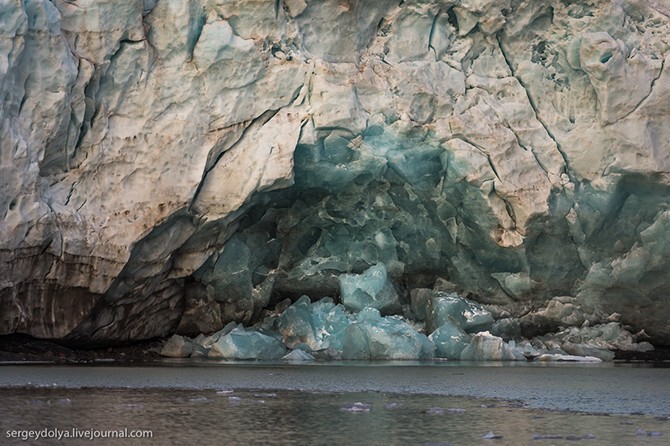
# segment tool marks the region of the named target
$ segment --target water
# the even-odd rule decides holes
[[[353,365],[349,364],[325,365],[174,363],[156,367],[114,367],[2,366],[0,370],[0,444],[91,444],[88,440],[60,442],[56,440],[23,441],[6,439],[8,430],[112,430],[152,430],[153,439],[98,439],[94,444],[157,444],[240,445],[263,444],[331,445],[358,444],[401,445],[441,444],[464,445],[548,445],[552,444],[625,445],[670,445],[670,368],[599,366],[491,366],[458,364],[426,365],[418,363]],[[483,439],[490,432],[503,438]]]

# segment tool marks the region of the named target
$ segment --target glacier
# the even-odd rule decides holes
[[[592,326],[576,327],[530,339],[506,340],[487,331],[472,330],[472,320],[463,317],[474,304],[465,298],[452,294],[448,296],[448,304],[441,309],[443,320],[437,328],[431,329],[427,322],[418,322],[400,315],[383,316],[375,306],[366,306],[362,310],[351,312],[328,297],[312,302],[308,296],[302,296],[288,307],[278,308],[249,328],[233,322],[212,335],[199,334],[195,339],[175,334],[165,342],[160,354],[172,358],[205,357],[215,360],[284,360],[290,363],[302,363],[306,361],[355,360],[359,361],[398,360],[521,361],[535,360],[546,362],[598,362],[612,360],[616,351],[648,351],[654,347],[647,342],[638,340],[617,322]],[[379,276],[365,273],[358,276],[356,283],[367,290],[379,283]],[[444,292],[433,291],[444,302]],[[425,302],[427,308],[433,303]]]
[[[0,0],[0,335],[22,333],[81,346],[105,346],[169,336],[171,356],[197,355],[254,356],[280,358],[296,348],[317,357],[413,357],[476,358],[492,356],[585,355],[607,360],[617,350],[643,350],[669,345],[670,185],[670,76],[665,65],[670,49],[670,6],[666,1],[598,0],[587,3],[529,0],[477,1],[193,0]],[[364,336],[379,342],[379,351],[360,341]],[[384,350],[390,338],[399,350]]]

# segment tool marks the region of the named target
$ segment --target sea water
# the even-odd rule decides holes
[[[499,363],[476,364],[458,363],[340,363],[301,365],[274,363],[222,363],[166,362],[156,366],[114,367],[0,366],[0,444],[186,444],[211,445],[291,444],[468,445],[524,445],[577,444],[600,445],[662,445],[670,443],[670,368],[615,365],[512,366]],[[76,439],[31,438],[25,441],[16,435],[34,431],[52,435],[65,432]],[[150,438],[121,438],[129,432],[151,432]],[[113,438],[103,438],[111,432],[122,432]],[[83,436],[99,436],[92,442]]]

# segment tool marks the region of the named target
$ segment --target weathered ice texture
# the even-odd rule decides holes
[[[379,0],[0,0],[0,334],[21,333],[93,345],[220,330],[227,322],[253,324],[286,298],[329,296],[340,302],[340,284],[378,264],[385,272],[383,291],[394,294],[392,311],[423,320],[431,293],[457,293],[482,306],[491,335],[475,337],[467,356],[507,354],[502,339],[527,338],[571,328],[620,321],[641,340],[670,346],[670,125],[670,77],[666,64],[670,49],[670,2],[664,0],[568,2],[561,0]],[[227,352],[256,335],[239,327],[219,348]],[[185,353],[190,347],[176,339],[173,350]]]
[[[384,264],[380,263],[371,267],[360,275],[352,274],[342,274],[339,276],[340,292],[340,297],[343,304],[349,310],[360,311],[367,307],[375,308],[387,313],[400,312],[400,305],[397,292],[388,277],[388,273]]]
[[[512,318],[501,319],[495,326],[501,336],[480,329],[492,323],[490,314],[481,310],[478,305],[453,293],[447,294],[438,290],[430,290],[432,298],[425,303],[424,312],[429,315],[426,325],[397,315],[383,316],[372,304],[352,313],[328,297],[312,303],[308,296],[303,296],[286,308],[286,301],[279,304],[274,312],[265,312],[265,318],[248,328],[232,322],[211,335],[200,334],[193,339],[176,334],[166,341],[160,354],[172,358],[203,357],[215,359],[279,359],[294,361],[343,359],[350,360],[431,360],[493,361],[565,360],[569,353],[572,359],[606,361],[615,358],[615,351],[644,352],[655,349],[649,342],[639,340],[645,332],[633,335],[618,322],[591,326],[587,323],[558,332],[527,339],[516,333],[512,336],[504,329],[520,322]],[[379,278],[371,274],[365,274],[356,277],[359,289],[369,289],[378,284]],[[517,338],[505,340],[502,336]],[[287,349],[293,350],[285,355]]]

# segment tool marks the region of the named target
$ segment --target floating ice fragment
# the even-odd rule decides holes
[[[558,354],[543,354],[536,358],[540,361],[544,361],[571,362],[575,362],[598,363],[603,361],[599,358],[588,356],[578,356]]]
[[[208,398],[204,397],[193,397],[195,398],[190,398],[189,401],[195,403],[201,403],[208,402],[209,400]]]
[[[398,409],[398,408],[402,407],[402,404],[393,402],[394,403],[389,403],[385,404],[384,408],[390,410]]]
[[[229,403],[235,405],[237,405],[241,403],[241,398],[236,396],[230,396],[228,399]]]
[[[504,436],[495,434],[491,431],[481,437],[484,439],[489,439],[487,440],[496,439],[502,439],[503,437]]]
[[[658,437],[663,436],[663,433],[658,431],[647,431],[643,429],[638,428],[636,431],[636,436],[643,436]]]
[[[215,393],[218,395],[229,395],[234,393],[234,390],[233,390],[223,389],[225,390],[220,390]]]
[[[145,408],[144,407],[144,404],[138,403],[125,403],[127,404],[122,404],[118,406],[123,408],[136,410]]]
[[[342,406],[340,409],[342,411],[354,413],[366,412],[370,412],[372,405],[367,403],[357,402],[355,402],[355,403]]]
[[[432,407],[425,410],[424,413],[431,415],[444,415],[445,411],[443,408],[439,407]]]
[[[360,311],[367,307],[371,307],[379,310],[387,314],[398,312],[400,309],[400,305],[397,292],[388,277],[386,266],[382,263],[378,263],[361,274],[343,274],[339,276],[339,282],[342,302],[346,308],[352,311]]]

